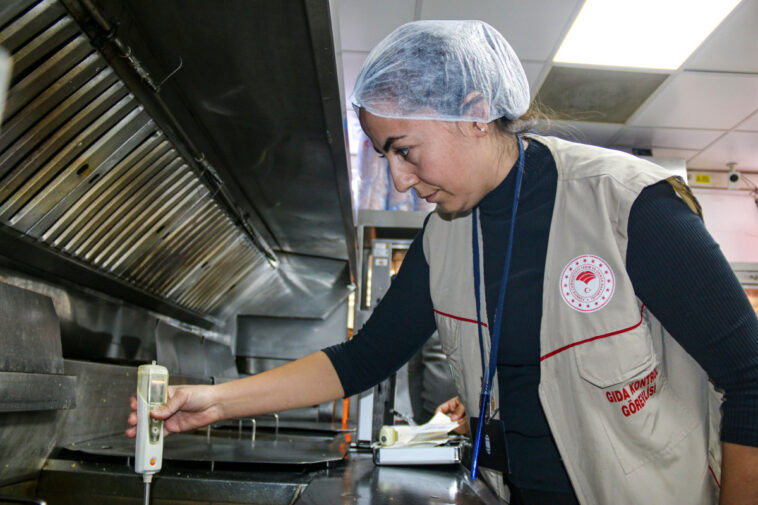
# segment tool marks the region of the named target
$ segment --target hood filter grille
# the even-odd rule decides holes
[[[254,270],[266,265],[266,259],[249,237],[214,200],[214,196],[145,110],[89,42],[62,5],[55,0],[36,2],[22,0],[0,9],[0,44],[12,54],[13,74],[0,133],[0,222],[51,247],[58,252],[199,314],[213,315],[249,282]]]

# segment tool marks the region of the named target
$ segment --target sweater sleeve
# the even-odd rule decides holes
[[[338,374],[346,396],[350,396],[372,387],[396,371],[414,355],[436,329],[429,286],[429,269],[422,248],[423,231],[416,236],[407,253],[400,269],[385,295],[374,310],[370,318],[351,340],[324,349]]]
[[[631,209],[628,226],[627,269],[637,295],[668,331],[701,365],[717,387],[725,391],[721,436],[722,441],[745,445],[758,446],[758,320],[744,291],[718,245],[706,230],[702,221],[677,197],[669,184],[664,181],[647,188],[640,194]]]

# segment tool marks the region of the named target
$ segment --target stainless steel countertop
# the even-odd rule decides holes
[[[371,454],[350,452],[346,464],[335,469],[331,469],[322,476],[314,478],[297,501],[295,505],[332,505],[336,504],[351,505],[418,505],[429,504],[440,505],[445,504],[468,505],[497,505],[501,503],[496,496],[481,480],[471,481],[463,465],[452,465],[428,467],[389,467],[375,466]]]
[[[328,437],[321,437],[281,434],[278,441],[268,439],[272,434],[261,433],[254,446],[245,441],[214,435],[210,441],[199,435],[173,435],[167,439],[164,468],[154,479],[153,492],[156,502],[165,505],[181,502],[181,497],[191,497],[198,505],[208,503],[287,505],[498,505],[502,503],[481,480],[471,481],[464,466],[459,464],[430,466],[375,466],[371,452],[347,451],[344,434]],[[109,494],[123,497],[123,504],[136,504],[141,495],[140,479],[134,474],[128,459],[118,461],[133,454],[132,441],[120,435],[67,446],[68,450],[86,452],[88,461],[64,460],[48,462],[40,480],[40,495],[50,498],[51,505],[95,505]],[[80,459],[75,452],[65,457]],[[202,462],[210,464],[204,470]],[[68,501],[59,499],[65,494]]]

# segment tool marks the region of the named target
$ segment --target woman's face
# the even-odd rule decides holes
[[[376,116],[362,109],[360,115],[361,125],[378,153],[387,158],[395,187],[401,193],[413,188],[419,197],[436,204],[445,213],[457,213],[472,209],[483,197],[503,180],[507,172],[498,179],[497,156],[493,156],[492,143],[486,141],[486,133],[481,130],[481,123],[459,123],[429,120],[416,120],[387,118]]]

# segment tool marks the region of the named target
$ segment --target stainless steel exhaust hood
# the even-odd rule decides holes
[[[206,328],[232,315],[242,305],[267,314],[266,299],[255,300],[261,279],[316,276],[325,291],[347,291],[355,260],[355,242],[340,101],[327,3],[314,1],[223,1],[10,0],[0,7],[0,45],[12,54],[13,74],[0,135],[0,254],[23,270],[91,288]],[[341,272],[324,282],[324,273],[308,269],[314,258],[334,264]]]

